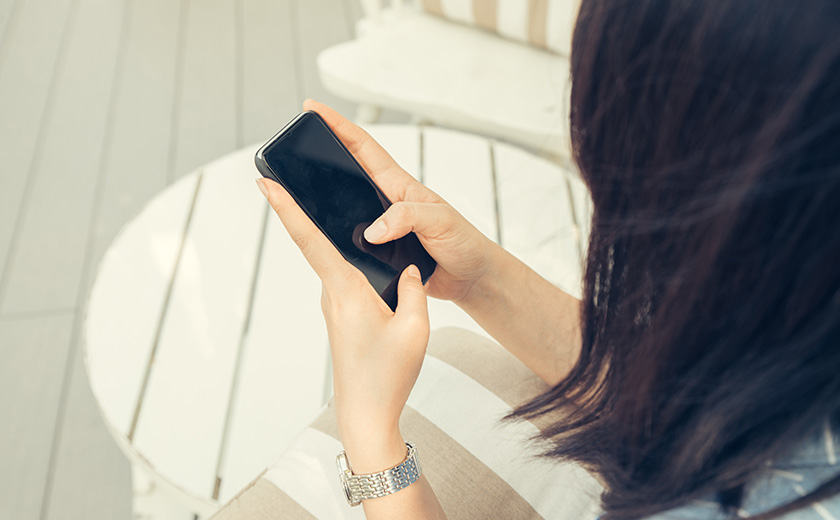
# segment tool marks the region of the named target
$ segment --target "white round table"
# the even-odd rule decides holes
[[[184,177],[154,198],[120,233],[102,259],[89,299],[85,324],[84,354],[91,387],[112,435],[133,464],[137,479],[146,479],[151,488],[199,515],[210,515],[275,460],[296,433],[308,424],[331,394],[327,338],[320,311],[320,283],[256,189],[253,145],[224,157]],[[460,132],[428,127],[376,125],[368,129],[407,171],[411,172],[455,206],[468,219],[555,284],[576,296],[580,294],[581,236],[586,237],[591,203],[583,183],[570,171],[511,146]],[[449,302],[431,300],[432,328],[451,325],[484,332],[465,314]]]

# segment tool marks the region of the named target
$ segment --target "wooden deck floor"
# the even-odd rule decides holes
[[[296,113],[306,96],[322,100],[351,115],[355,107],[326,93],[318,81],[314,56],[324,47],[349,38],[360,10],[356,0],[0,0],[0,519],[130,519],[131,478],[129,465],[106,431],[89,390],[81,356],[80,325],[89,288],[100,257],[119,229],[157,192],[192,169],[244,145],[266,139]]]

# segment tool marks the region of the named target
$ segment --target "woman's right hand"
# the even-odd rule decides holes
[[[473,285],[489,272],[497,246],[440,197],[402,169],[386,151],[366,132],[327,106],[308,99],[304,104],[304,109],[315,111],[320,115],[393,203],[391,207],[365,231],[365,238],[371,243],[382,244],[414,232],[424,247],[438,264],[427,286],[427,295],[460,303],[468,301]]]

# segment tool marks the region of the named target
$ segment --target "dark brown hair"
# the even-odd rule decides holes
[[[552,442],[549,455],[582,463],[602,475],[607,487],[602,498],[606,519],[638,519],[716,492],[723,506],[738,507],[746,483],[823,421],[837,418],[840,407],[840,37],[840,3],[836,0],[584,0],[573,38],[571,116],[575,159],[590,189],[595,207],[585,275],[581,356],[570,374],[551,390],[515,411],[515,417],[535,417],[563,407],[573,411],[542,434]],[[761,517],[771,518],[839,491],[840,479],[835,478],[807,497]]]

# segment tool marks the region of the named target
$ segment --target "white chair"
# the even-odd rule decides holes
[[[332,93],[360,104],[359,122],[375,122],[382,108],[408,112],[419,120],[502,139],[551,157],[569,157],[568,97],[569,93],[569,48],[579,0],[423,0],[422,6],[393,0],[389,8],[383,8],[378,0],[362,1],[366,16],[357,25],[357,39],[328,48],[317,57],[322,83]]]

